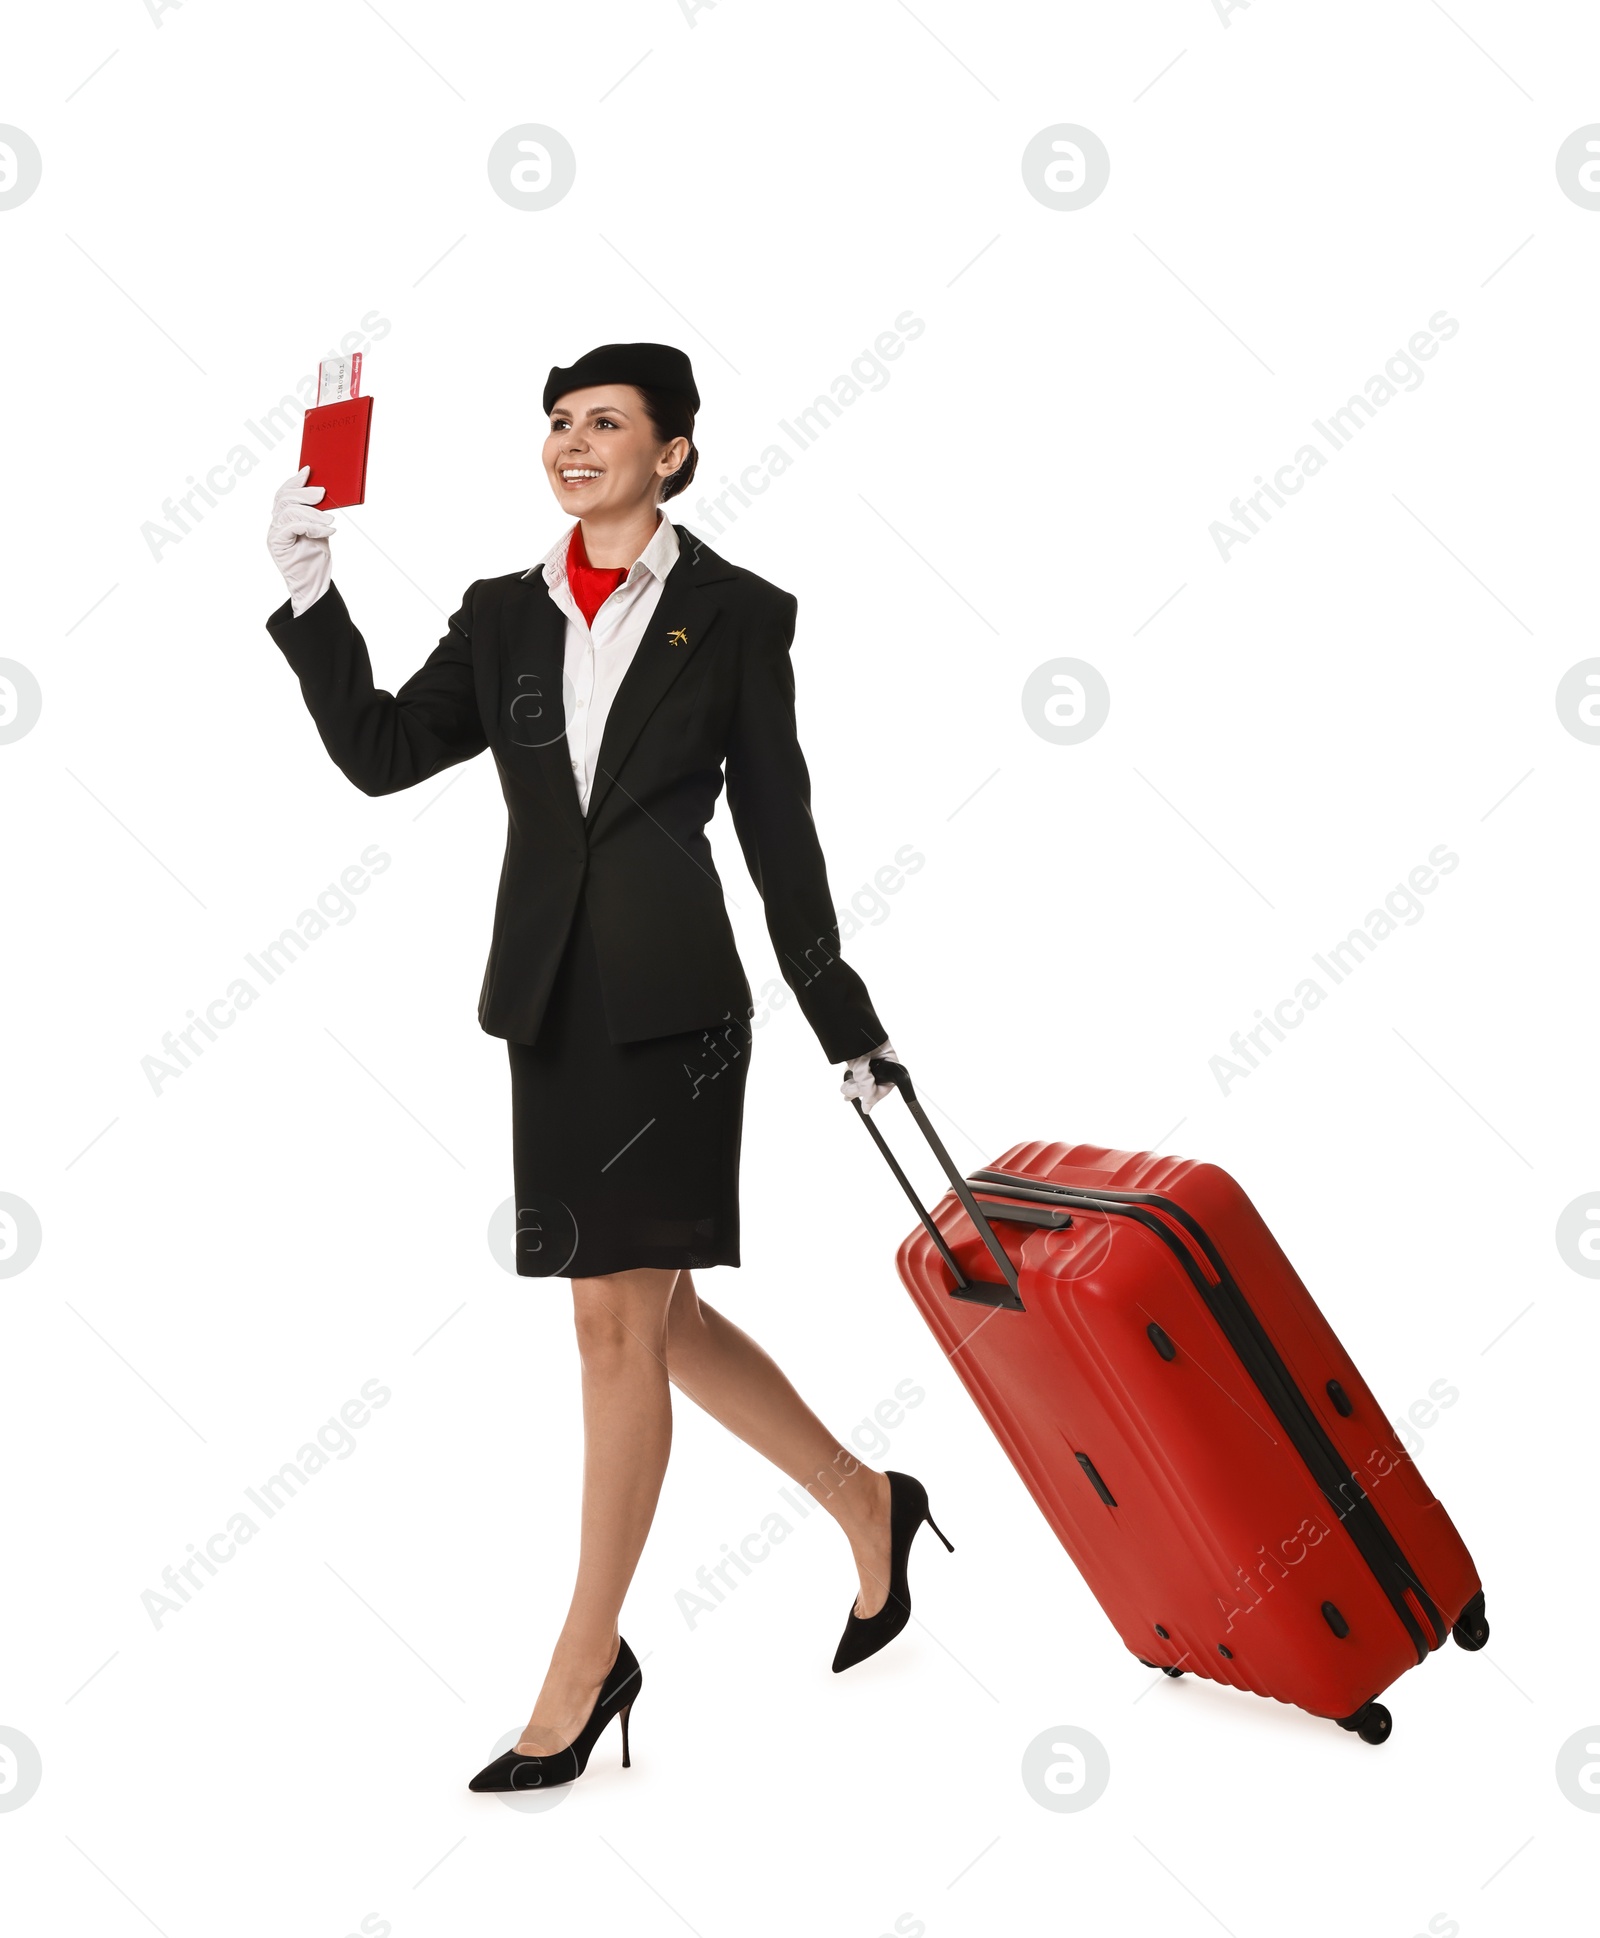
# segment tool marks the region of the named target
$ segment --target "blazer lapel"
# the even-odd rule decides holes
[[[652,712],[685,668],[719,615],[719,603],[708,587],[718,578],[732,578],[732,571],[686,527],[678,527],[679,557],[665,580],[660,597],[607,714],[584,825],[592,827],[626,757]]]
[[[522,607],[509,624],[500,707],[506,739],[540,770],[564,825],[580,836],[591,826],[626,757],[656,706],[688,663],[721,610],[711,585],[735,572],[686,526],[678,525],[679,555],[664,583],[658,602],[607,714],[587,815],[580,806],[566,735],[564,676],[566,616],[550,595],[541,566],[533,567],[523,581]]]

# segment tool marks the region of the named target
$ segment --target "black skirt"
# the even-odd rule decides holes
[[[690,1268],[740,1264],[738,1178],[744,1091],[751,1037],[745,1022],[616,1045],[610,1041],[587,906],[581,899],[535,1046],[508,1041],[512,1086],[517,1272],[523,1276],[587,1277],[639,1267]]]

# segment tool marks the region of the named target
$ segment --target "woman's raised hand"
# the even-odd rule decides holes
[[[267,538],[268,549],[286,583],[296,618],[323,595],[331,581],[331,547],[328,536],[335,528],[333,514],[316,509],[325,487],[308,487],[309,465],[286,480],[275,495]]]

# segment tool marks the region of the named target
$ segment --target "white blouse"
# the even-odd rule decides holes
[[[542,570],[552,598],[566,616],[563,687],[570,764],[582,809],[586,812],[593,785],[606,718],[658,601],[666,578],[679,554],[679,542],[673,522],[663,513],[651,539],[623,579],[596,611],[593,628],[586,624],[567,579],[566,556],[573,527],[569,527],[544,558]]]

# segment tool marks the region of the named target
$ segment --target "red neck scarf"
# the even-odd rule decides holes
[[[598,568],[589,564],[580,523],[573,528],[566,556],[567,577],[574,599],[587,624],[592,627],[597,610],[628,574],[630,567],[614,568]]]

